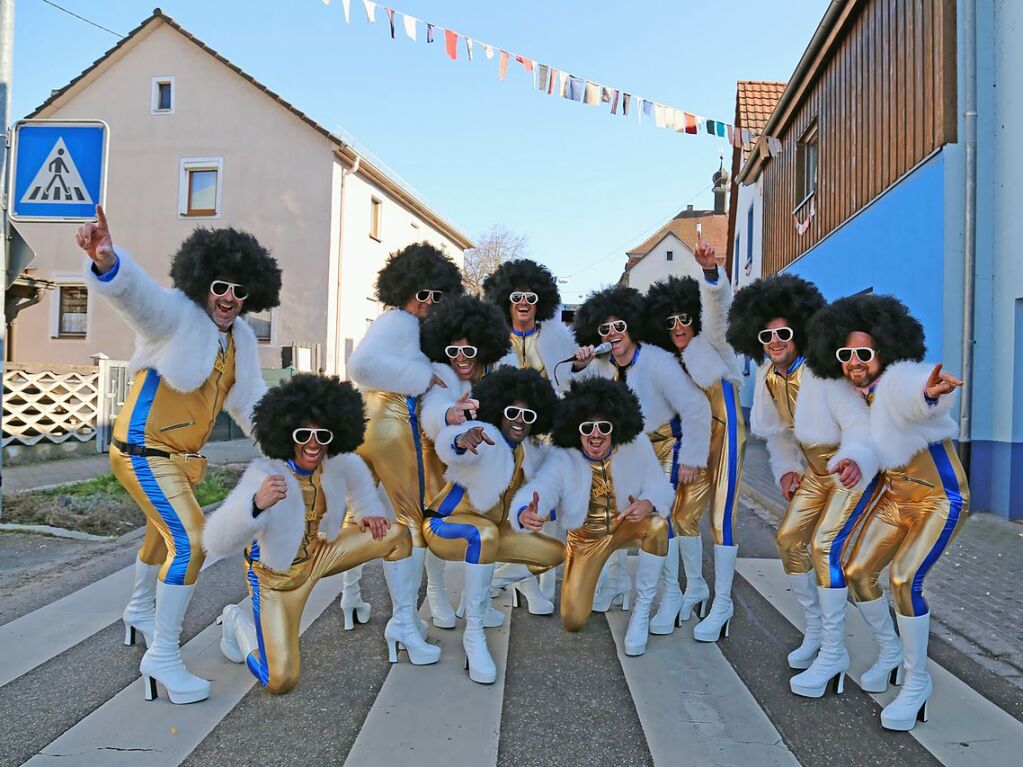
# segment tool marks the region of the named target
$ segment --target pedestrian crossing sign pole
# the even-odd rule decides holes
[[[10,201],[10,216],[13,221],[54,222],[74,222],[95,220],[95,205],[105,203],[108,127],[102,120],[24,120],[15,124],[13,132],[13,153]]]

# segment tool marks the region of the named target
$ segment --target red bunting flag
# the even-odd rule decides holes
[[[516,55],[515,59],[522,64],[526,72],[532,72],[534,67],[534,63],[532,60],[522,56]]]
[[[506,79],[509,58],[508,52],[501,50],[499,56],[499,79],[502,80]]]
[[[698,129],[697,126],[697,117],[685,111],[684,115],[685,129],[686,134],[696,134]]]
[[[445,36],[446,50],[448,57],[452,60],[457,60],[458,34],[452,30],[444,29]]]

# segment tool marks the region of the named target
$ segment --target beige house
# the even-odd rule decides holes
[[[294,344],[315,350],[300,353],[304,364],[344,376],[346,359],[382,308],[372,299],[374,279],[387,254],[412,242],[426,240],[445,250],[460,266],[470,239],[368,159],[183,29],[158,10],[77,78],[53,95],[30,116],[34,118],[104,120],[110,128],[107,211],[116,243],[131,252],[162,284],[169,284],[169,258],[195,226],[232,226],[252,232],[277,258],[284,272],[281,307],[253,318],[263,346],[260,359],[264,367],[281,367],[281,350]],[[73,241],[74,225],[19,223],[19,229],[35,253],[35,275],[58,283],[40,303],[21,312],[11,330],[12,361],[83,364],[99,351],[115,359],[129,358],[133,334],[104,302],[88,295],[81,283],[82,255]]]

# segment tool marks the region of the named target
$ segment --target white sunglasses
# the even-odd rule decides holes
[[[419,302],[424,303],[428,300],[435,304],[440,303],[443,297],[443,291],[439,290],[420,290],[415,295],[415,297]]]
[[[470,345],[461,346],[459,345],[450,345],[445,348],[445,355],[450,359],[455,359],[460,353],[467,359],[474,359],[477,355],[478,351],[478,347]]]
[[[314,429],[308,428],[298,428],[293,431],[293,439],[296,444],[307,444],[315,436],[316,442],[320,445],[326,445],[331,443],[334,436],[332,430],[321,428]]]
[[[694,321],[689,314],[682,313],[667,317],[666,322],[667,330],[674,330],[679,325],[686,327],[690,327]]]
[[[591,436],[595,431],[601,435],[605,436],[610,435],[613,431],[613,424],[608,421],[586,421],[581,423],[578,428],[581,435],[586,436]]]
[[[524,301],[526,303],[530,305],[535,305],[538,301],[538,295],[533,292],[525,292],[518,291],[510,293],[510,302],[513,304],[518,304]]]
[[[527,408],[523,408],[515,406],[507,406],[503,412],[505,417],[510,421],[518,420],[521,415],[521,420],[526,424],[532,424],[537,420],[538,414],[533,410]]]
[[[617,321],[601,323],[598,327],[598,334],[603,337],[609,336],[612,330],[620,334],[625,333],[628,327],[626,321],[622,320],[615,320]]]
[[[772,329],[769,328],[759,331],[758,338],[761,344],[767,344],[771,343],[774,337],[783,342],[791,341],[794,335],[792,328],[785,326]]]
[[[245,300],[248,296],[248,291],[243,285],[222,280],[215,280],[211,282],[209,290],[214,295],[218,297],[222,297],[230,291],[237,300]]]
[[[847,363],[851,362],[854,355],[861,363],[870,363],[874,358],[876,353],[874,349],[867,347],[842,347],[836,350],[836,357],[842,363]]]

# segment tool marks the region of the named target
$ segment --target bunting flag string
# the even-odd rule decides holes
[[[574,75],[526,56],[505,50],[439,25],[424,21],[392,8],[381,6],[388,15],[390,38],[396,38],[396,15],[401,15],[406,35],[413,42],[417,42],[417,24],[422,21],[426,26],[426,43],[433,44],[436,31],[443,32],[447,57],[453,61],[458,59],[459,39],[464,40],[466,57],[471,63],[474,59],[474,46],[481,46],[488,61],[498,55],[498,80],[507,79],[509,61],[513,59],[522,65],[524,72],[532,76],[531,87],[542,93],[555,95],[591,106],[609,105],[610,114],[628,117],[633,99],[637,100],[638,108],[634,110],[640,125],[645,119],[657,127],[670,129],[685,135],[707,135],[725,140],[734,147],[741,149],[762,142],[761,151],[767,158],[781,155],[784,147],[778,138],[756,133],[729,123],[708,118],[617,88]],[[378,4],[372,0],[362,0],[368,23],[376,24],[375,14]],[[350,24],[350,0],[342,0],[345,23]],[[811,203],[808,219],[801,224],[797,220],[797,229],[807,227],[815,212]],[[331,0],[321,0],[326,5]]]

